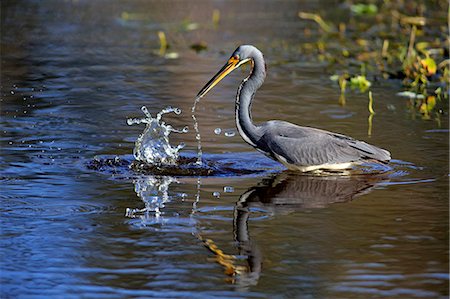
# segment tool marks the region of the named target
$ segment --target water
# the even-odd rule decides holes
[[[2,31],[0,196],[1,258],[1,298],[128,298],[212,298],[448,298],[448,211],[448,105],[443,105],[444,115],[424,120],[411,108],[409,100],[395,95],[401,90],[397,82],[373,81],[374,111],[371,138],[368,134],[367,94],[346,93],[346,106],[339,105],[340,90],[329,80],[330,72],[294,49],[309,38],[302,33],[312,25],[298,19],[297,11],[327,11],[331,3],[306,1],[213,3],[123,1],[112,4],[77,1],[15,3],[2,1]],[[144,104],[153,117],[167,106],[178,107],[184,112],[190,111],[193,97],[241,41],[254,44],[264,52],[268,66],[268,79],[256,96],[251,114],[256,122],[277,119],[343,133],[390,150],[394,159],[388,172],[373,175],[320,177],[293,174],[247,145],[239,136],[216,135],[213,130],[220,127],[223,133],[234,131],[234,99],[239,82],[249,70],[233,72],[205,97],[195,112],[202,135],[202,162],[216,172],[197,176],[157,174],[150,175],[129,169],[135,143],[147,124],[128,126],[125,120],[138,116]],[[187,143],[177,158],[197,160],[197,142],[195,129],[186,133],[170,135],[170,144]],[[193,122],[188,113],[163,115],[164,124],[180,129]],[[171,51],[179,53],[179,59],[166,59],[156,53],[160,47],[157,33],[165,30]],[[203,39],[210,47],[198,55],[189,45]],[[217,31],[212,27],[211,16],[214,9],[220,9],[220,22]],[[185,31],[183,21],[188,19],[200,25],[200,29]],[[339,14],[341,7],[335,4],[333,13]],[[121,18],[125,11],[131,19]]]
[[[201,167],[202,163],[202,153],[201,136],[197,119],[195,115],[197,106],[200,101],[200,97],[196,97],[193,105],[191,109],[192,115],[191,114],[194,123],[194,127],[195,133],[196,133],[195,138],[197,141],[197,159],[196,164],[200,165]]]
[[[140,119],[127,119],[127,125],[139,124],[144,123],[146,126],[142,134],[138,138],[135,143],[135,147],[133,153],[136,160],[150,164],[161,165],[176,165],[178,161],[179,151],[186,145],[182,143],[175,147],[171,146],[169,140],[169,136],[171,132],[182,133],[188,133],[188,127],[186,126],[180,130],[175,129],[161,121],[162,115],[173,112],[178,115],[181,114],[181,109],[169,107],[164,109],[153,118],[144,105],[141,109],[147,117]]]

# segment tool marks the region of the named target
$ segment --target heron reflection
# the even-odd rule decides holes
[[[304,209],[323,208],[334,203],[342,203],[350,201],[361,195],[366,194],[379,184],[389,180],[386,174],[345,177],[339,176],[329,177],[296,175],[286,173],[282,173],[275,176],[263,179],[258,185],[249,189],[240,196],[234,208],[233,219],[233,231],[238,253],[233,260],[228,257],[228,263],[220,263],[227,269],[226,273],[232,277],[232,282],[242,287],[246,287],[257,284],[263,268],[263,255],[257,244],[251,240],[249,221],[252,211],[263,209],[268,210],[275,215],[288,213]],[[241,262],[236,256],[244,257],[245,266],[237,266]],[[212,251],[217,255],[217,249]],[[227,257],[231,256],[221,253]],[[229,270],[234,268],[234,272]]]

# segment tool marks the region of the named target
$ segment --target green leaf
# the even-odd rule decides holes
[[[376,5],[374,4],[365,4],[361,3],[359,4],[352,4],[350,8],[353,14],[354,13],[356,15],[373,15],[377,13],[378,11],[378,9]]]
[[[361,75],[353,77],[350,80],[350,84],[351,88],[358,88],[361,92],[365,92],[371,85],[371,82],[367,80],[365,76]]]
[[[432,75],[436,73],[437,67],[436,63],[431,57],[427,57],[427,58],[421,60],[421,63],[424,68],[427,72],[428,77],[429,76]]]

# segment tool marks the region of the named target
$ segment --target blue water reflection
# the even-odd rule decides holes
[[[311,62],[298,51],[298,44],[310,42],[303,32],[311,27],[297,18],[298,10],[322,11],[339,6],[325,1],[268,1],[232,2],[125,1],[110,3],[94,1],[2,1],[0,129],[0,257],[0,293],[2,298],[186,298],[279,298],[448,297],[448,118],[443,117],[441,123],[414,118],[404,101],[395,96],[397,82],[373,84],[377,113],[374,118],[371,138],[367,136],[367,95],[349,92],[345,108],[338,105],[339,93],[322,64]],[[248,147],[239,136],[214,135],[214,129],[234,130],[233,100],[237,83],[245,75],[237,71],[198,107],[198,117],[206,159],[222,167],[247,171],[243,174],[236,171],[209,177],[173,177],[138,174],[123,166],[92,171],[87,165],[100,157],[117,157],[129,161],[135,141],[143,129],[127,125],[126,118],[139,116],[144,104],[153,115],[169,105],[189,112],[197,90],[236,45],[244,42],[258,45],[266,55],[269,72],[267,83],[257,94],[253,111],[255,121],[278,119],[344,133],[390,149],[395,159],[388,177],[342,178],[298,177],[284,172],[284,168]],[[171,51],[179,52],[179,59],[167,59],[155,53],[159,48],[157,30],[166,31]],[[185,156],[195,157],[195,136],[192,132],[173,137],[172,144],[186,143]],[[190,114],[167,119],[176,129],[190,124]],[[214,30],[210,20],[213,8],[221,11],[220,30]],[[209,42],[207,51],[196,53],[189,46],[201,40]],[[235,259],[219,263],[212,244]],[[199,29],[188,31],[184,22],[200,23]],[[123,12],[138,14],[134,20],[123,18]],[[228,272],[231,261],[240,273]],[[126,216],[127,209],[139,209]]]

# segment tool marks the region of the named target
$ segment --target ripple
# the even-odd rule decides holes
[[[264,175],[285,169],[282,165],[258,153],[237,153],[214,154],[203,154],[203,165],[199,166],[196,162],[196,154],[188,152],[183,154],[180,158],[178,165],[152,165],[141,162],[135,161],[131,155],[113,156],[98,156],[84,163],[85,167],[91,170],[112,174],[131,176],[142,174],[151,175],[192,176],[249,176]],[[236,159],[237,154],[239,155],[239,159]]]
[[[205,206],[207,207],[202,207],[196,210],[195,218],[204,219],[226,221],[233,221],[233,213],[235,209],[233,206]],[[248,209],[251,211],[249,219],[255,221],[259,220],[268,219],[271,214],[269,211],[259,207],[252,207]],[[229,214],[230,216],[226,215]]]
[[[419,289],[395,288],[390,290],[386,290],[375,288],[364,287],[354,286],[348,286],[343,285],[339,286],[332,287],[333,291],[337,291],[364,294],[370,294],[385,297],[398,296],[405,295],[413,297],[437,297],[438,293],[430,291],[421,290]]]
[[[90,204],[84,203],[76,204],[65,201],[62,203],[57,203],[47,202],[46,204],[37,206],[33,203],[22,200],[19,206],[17,200],[10,204],[4,204],[2,211],[6,216],[23,217],[27,218],[30,217],[37,218],[35,217],[44,218],[63,218],[93,214],[101,214],[115,211],[115,208],[108,206]]]
[[[336,108],[334,109],[329,109],[320,111],[320,114],[325,114],[329,116],[330,118],[335,119],[343,119],[350,118],[355,115],[355,113],[341,108]]]
[[[132,227],[140,229],[144,228],[147,230],[158,232],[173,232],[188,233],[192,233],[195,222],[196,221],[189,217],[170,216],[169,213],[163,213],[159,216],[155,216],[155,214],[151,213],[150,214],[142,215],[128,220],[127,223]]]

